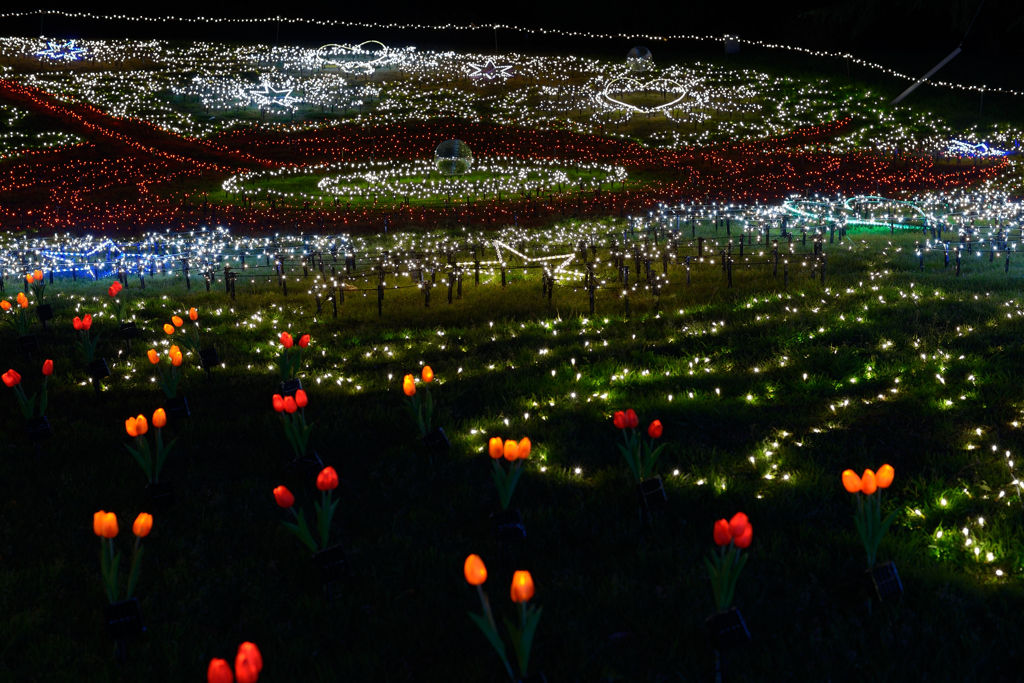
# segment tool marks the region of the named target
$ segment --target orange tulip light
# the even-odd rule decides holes
[[[466,559],[464,565],[464,575],[466,580],[471,586],[480,586],[487,581],[487,570],[485,565],[481,558],[475,554],[471,554]]]
[[[165,461],[175,442],[164,443],[161,429],[167,424],[167,414],[163,408],[159,408],[152,414],[152,423],[156,430],[155,443],[155,455],[145,437],[150,427],[144,414],[133,418],[128,418],[125,422],[125,428],[128,435],[135,438],[134,445],[124,444],[126,448],[143,470],[150,484],[159,483],[159,475]]]
[[[519,676],[516,676],[506,654],[506,648],[499,632],[487,597],[483,589],[483,585],[487,578],[487,570],[479,556],[472,554],[467,557],[464,566],[464,576],[469,584],[476,587],[481,601],[482,614],[469,613],[471,618],[495,649],[511,679],[516,680],[524,680],[528,678],[528,668],[532,639],[523,635],[536,633],[542,610],[529,604],[534,595],[534,585],[532,577],[528,571],[520,570],[514,573],[510,589],[511,600],[519,606],[520,622],[518,628],[505,619],[506,627],[513,640]]]
[[[16,298],[17,302],[21,308],[26,309],[28,308],[28,300],[23,292],[19,292]]]
[[[0,307],[5,313],[11,310],[12,306],[9,301],[4,300],[0,300]]]
[[[33,273],[33,277],[35,281],[41,282],[43,279],[43,273],[42,271],[37,269]]]
[[[491,437],[488,443],[489,454],[492,459],[498,459],[502,458],[504,451],[504,444],[501,437]]]
[[[403,390],[404,394],[408,397],[412,397],[416,394],[415,380],[413,375],[409,374],[404,376],[403,381]]]
[[[154,349],[150,349],[147,353],[147,356],[150,362],[155,365],[159,363],[160,359],[158,352]]]
[[[847,492],[852,493],[860,493],[862,486],[861,479],[854,471],[847,469],[842,474],[842,483]]]
[[[421,378],[424,383],[431,383],[434,378],[434,374],[430,366],[424,366],[421,374]]]
[[[521,439],[518,445],[518,457],[520,460],[528,458],[532,449],[532,444],[529,438],[525,437]]]
[[[151,531],[153,523],[153,518],[151,514],[145,513],[140,513],[133,524],[133,532],[136,537],[142,538],[147,536]]]
[[[207,679],[208,683],[234,683],[234,677],[231,668],[226,660],[218,658],[212,658],[209,664],[207,672]]]
[[[874,472],[868,468],[861,476],[861,492],[867,495],[874,494],[877,489],[877,485]]]
[[[190,320],[195,321],[198,319],[198,314],[197,309],[193,307],[189,309],[188,315]]]
[[[166,411],[162,408],[158,408],[154,413],[152,417],[152,423],[154,427],[159,428],[163,428],[166,424],[167,420]]]
[[[172,317],[172,322],[175,327],[179,327],[183,326],[184,322],[182,318],[176,315]]]
[[[894,468],[887,464],[884,464],[877,472],[875,476],[877,487],[880,489],[884,489],[889,488],[894,478]]]
[[[102,515],[99,521],[99,535],[106,539],[110,539],[114,538],[118,535],[119,531],[117,518],[115,513],[100,511],[96,515]],[[96,516],[94,516],[94,532],[97,525]]]
[[[175,330],[174,326],[168,323],[163,325],[163,330],[166,334],[170,335],[174,334]]]
[[[403,377],[403,391],[408,398],[405,403],[405,407],[411,419],[420,433],[421,437],[425,437],[432,432],[432,420],[434,404],[428,385],[434,381],[434,373],[430,366],[423,366],[420,377],[424,385],[423,395],[417,395],[416,379],[414,375],[408,374]],[[447,441],[446,437],[441,432],[438,436]]]
[[[528,571],[519,570],[514,573],[510,592],[512,601],[516,603],[525,603],[534,597],[534,585],[532,577]]]
[[[513,462],[518,459],[518,443],[514,440],[508,440],[504,442],[503,455],[506,460]]]
[[[898,512],[894,510],[886,518],[882,519],[881,508],[882,490],[889,488],[894,480],[894,468],[885,463],[876,473],[867,468],[859,478],[853,470],[845,470],[841,476],[844,489],[857,497],[857,507],[854,517],[855,524],[866,552],[869,570],[875,567],[878,549],[883,538]]]

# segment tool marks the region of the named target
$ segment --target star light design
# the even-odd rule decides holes
[[[37,56],[57,61],[63,61],[65,62],[76,61],[84,57],[88,49],[77,46],[74,40],[63,42],[47,41],[47,45],[46,49],[33,53]]]
[[[296,103],[301,102],[302,98],[292,96],[293,88],[284,87],[278,90],[267,83],[262,83],[262,90],[253,90],[249,91],[250,96],[261,106],[275,106],[287,108],[291,107]]]
[[[496,64],[490,60],[485,64],[469,63],[470,70],[469,75],[470,78],[480,78],[488,80],[492,80],[498,78],[509,78],[514,75],[511,71],[513,64]]]

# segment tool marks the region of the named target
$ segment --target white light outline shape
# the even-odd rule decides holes
[[[613,108],[623,108],[642,113],[652,113],[672,108],[690,94],[690,89],[677,81],[661,77],[642,83],[638,80],[629,76],[624,76],[613,79],[607,83],[597,99],[604,104]],[[636,86],[631,92],[642,92],[652,88],[656,84],[660,82],[683,89],[683,93],[675,99],[656,107],[638,107],[615,99],[609,92],[613,85],[620,82],[630,82]]]
[[[324,64],[333,66],[344,72],[349,73],[361,72],[367,75],[371,74],[375,71],[374,66],[383,60],[389,52],[389,48],[381,41],[373,40],[368,40],[353,46],[348,44],[326,44],[316,50],[317,57],[322,60]],[[381,46],[380,55],[370,61],[362,62],[341,62],[323,57],[322,52],[329,48],[337,48],[348,51],[348,54],[355,54],[372,51],[363,49],[365,45],[374,44]]]
[[[294,103],[302,102],[302,98],[294,97],[290,97],[295,88],[286,87],[281,89],[273,88],[268,82],[261,83],[262,90],[252,90],[248,91],[249,95],[255,99],[261,106],[279,106],[289,108],[293,107]],[[284,93],[284,97],[270,97],[280,93]]]
[[[46,49],[33,53],[37,56],[42,57],[48,57],[53,60],[63,62],[67,62],[78,61],[84,57],[83,53],[87,53],[87,48],[77,46],[74,39],[71,39],[56,46],[55,41],[46,40],[47,45]]]
[[[492,60],[488,60],[486,64],[478,64],[470,62],[468,66],[471,70],[468,74],[468,78],[482,78],[488,80],[493,80],[497,78],[510,78],[515,76],[510,71],[514,65],[512,64],[495,64]]]

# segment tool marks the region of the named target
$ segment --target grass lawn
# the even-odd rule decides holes
[[[703,626],[714,607],[703,559],[713,547],[712,523],[741,509],[749,515],[755,536],[735,596],[754,641],[728,655],[729,680],[1016,681],[1021,667],[1024,552],[1018,462],[1024,455],[1020,284],[1024,263],[968,259],[959,279],[933,254],[919,272],[912,234],[852,233],[852,241],[830,245],[825,284],[794,267],[787,286],[767,268],[736,269],[731,290],[716,265],[695,266],[689,287],[676,263],[660,300],[638,291],[627,316],[615,289],[598,290],[595,316],[589,313],[586,291],[562,280],[548,302],[536,271],[511,270],[507,289],[490,273],[449,306],[440,279],[428,309],[416,287],[388,291],[380,319],[374,290],[348,292],[335,320],[328,303],[320,316],[299,269],[287,297],[263,275],[238,279],[237,299],[160,274],[127,291],[144,339],[127,351],[105,315],[93,324],[114,374],[98,396],[88,384],[73,347],[72,316],[101,311],[109,284],[59,281],[47,290],[57,315],[32,361],[13,353],[14,330],[3,331],[0,344],[31,395],[44,358],[55,360],[48,413],[56,435],[36,454],[24,434],[12,392],[4,388],[0,561],[0,678],[12,681],[201,681],[211,656],[230,658],[244,639],[260,645],[266,681],[497,681],[506,675],[496,655],[466,614],[480,605],[461,574],[464,557],[477,552],[490,569],[486,588],[497,616],[515,616],[508,592],[513,570],[530,570],[543,613],[530,666],[552,681],[712,681],[716,660]],[[286,469],[290,451],[270,402],[278,381],[273,364],[281,330],[313,335],[300,375],[308,392],[313,448],[340,473],[334,539],[345,546],[354,573],[329,606],[308,552],[287,530],[270,491],[284,483],[311,513],[315,482]],[[192,305],[199,309],[203,340],[216,345],[225,364],[208,380],[189,355],[180,388],[194,415],[164,429],[178,440],[161,478],[175,482],[179,503],[164,511],[149,510],[143,473],[125,449],[124,419],[163,404],[146,351],[168,345],[160,326]],[[139,511],[155,512],[137,590],[148,632],[129,642],[128,663],[118,666],[103,621],[104,594],[91,515],[100,509],[116,512],[122,525],[117,547],[129,553],[131,521]],[[858,583],[866,565],[840,472],[895,466],[884,508],[900,511],[879,556],[896,561],[906,592],[900,602],[868,605]],[[664,423],[666,510],[645,524],[612,424],[612,412],[628,408]],[[528,538],[501,548],[492,536],[488,516],[499,508],[486,449],[488,437],[530,438],[535,446],[511,505],[521,510]],[[453,442],[449,456],[423,453],[402,404],[401,380],[425,363],[434,367],[436,417]]]

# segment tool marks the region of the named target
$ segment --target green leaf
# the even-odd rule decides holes
[[[507,669],[511,670],[506,654],[506,647],[500,636],[484,616],[470,612],[469,615],[472,620],[483,633],[498,654]]]

